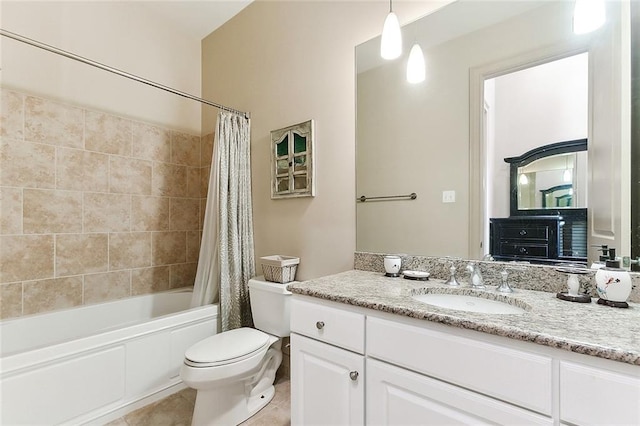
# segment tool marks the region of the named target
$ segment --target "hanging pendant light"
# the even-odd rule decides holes
[[[528,185],[529,181],[528,177],[523,173],[524,174],[520,174],[519,179],[519,184],[524,185]]]
[[[584,34],[596,30],[604,24],[606,18],[605,5],[604,0],[576,0],[575,5],[573,19],[573,30],[575,34]]]
[[[381,39],[380,52],[383,59],[389,60],[398,58],[402,52],[402,38],[400,26],[397,16],[392,10],[392,4],[390,0],[390,11],[385,20]]]
[[[423,82],[425,79],[425,61],[423,53],[421,48],[418,43],[414,43],[410,51],[407,67],[406,77],[408,82],[413,84]]]

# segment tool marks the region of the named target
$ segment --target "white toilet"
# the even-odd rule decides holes
[[[186,385],[198,391],[192,421],[192,426],[217,425],[236,425],[246,420],[266,405],[273,397],[275,390],[273,385],[276,372],[282,360],[281,338],[290,335],[289,319],[290,315],[289,301],[291,293],[285,289],[287,285],[265,281],[263,277],[255,277],[248,282],[253,319],[256,329],[246,327],[223,332],[205,339],[191,346],[186,352],[180,375]]]

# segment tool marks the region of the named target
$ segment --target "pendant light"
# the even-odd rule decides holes
[[[422,82],[425,80],[425,61],[423,53],[421,48],[418,43],[414,43],[410,51],[409,57],[407,65],[406,77],[408,82],[414,84]]]
[[[390,0],[390,11],[385,20],[381,40],[380,50],[381,56],[384,59],[390,60],[398,58],[402,52],[402,38],[400,26],[398,19],[392,8],[392,0]]]
[[[519,177],[519,184],[524,185],[528,185],[529,181],[528,176],[527,178],[526,174],[522,173]]]
[[[596,30],[604,24],[606,18],[605,5],[604,0],[576,0],[574,9],[573,22],[573,30],[575,34],[584,34]]]

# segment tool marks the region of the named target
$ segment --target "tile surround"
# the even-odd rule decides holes
[[[201,137],[103,112],[2,88],[0,97],[0,318],[7,318],[111,300],[192,285],[197,265],[206,196],[213,141],[213,135]]]

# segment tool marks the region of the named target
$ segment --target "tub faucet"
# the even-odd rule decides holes
[[[477,289],[484,289],[486,288],[481,274],[480,269],[476,264],[472,262],[467,265],[467,269],[470,273],[470,287]]]

